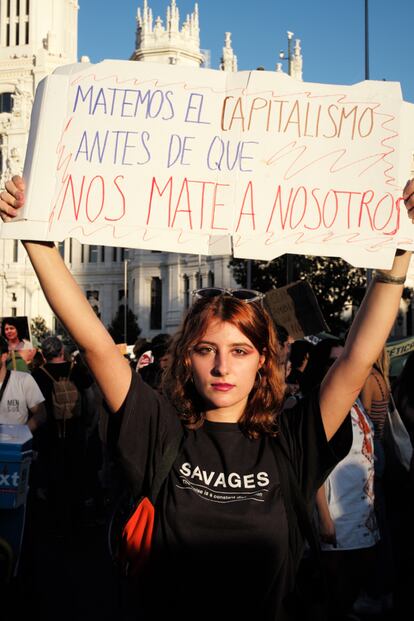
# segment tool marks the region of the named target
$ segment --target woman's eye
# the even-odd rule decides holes
[[[242,356],[247,354],[247,351],[243,349],[238,348],[232,351],[238,356]]]
[[[210,353],[214,352],[214,348],[207,346],[200,346],[195,348],[195,352],[202,355],[206,355]]]

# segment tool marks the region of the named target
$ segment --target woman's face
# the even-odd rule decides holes
[[[233,324],[217,320],[211,323],[206,332],[193,347],[190,354],[193,380],[195,387],[205,403],[207,420],[225,422],[237,422],[244,412],[250,392],[255,382],[257,372],[264,363],[265,357],[261,355],[251,341],[237,328]]]
[[[18,336],[18,332],[15,326],[6,323],[4,326],[4,335],[7,340],[9,340],[13,341],[19,338]]]

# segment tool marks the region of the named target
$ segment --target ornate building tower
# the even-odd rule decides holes
[[[222,50],[222,54],[220,68],[221,70],[231,72],[237,72],[237,56],[235,55],[231,45],[231,33],[226,31],[225,36],[225,44]]]
[[[205,59],[200,50],[200,37],[198,5],[195,3],[193,14],[187,16],[180,29],[180,20],[179,11],[175,0],[171,0],[171,4],[167,7],[165,27],[159,15],[153,23],[152,11],[148,4],[147,0],[144,0],[142,12],[139,7],[137,13],[136,48],[131,57],[132,60],[170,64],[179,64],[200,67]]]

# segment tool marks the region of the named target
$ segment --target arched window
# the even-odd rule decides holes
[[[162,283],[160,277],[153,277],[151,280],[151,296],[150,319],[150,330],[160,330],[162,327]]]

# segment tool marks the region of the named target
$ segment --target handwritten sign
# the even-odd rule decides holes
[[[311,285],[307,281],[301,280],[280,288],[270,290],[266,294],[264,303],[275,323],[282,325],[295,340],[311,335],[319,333],[329,329],[321,310]]]
[[[73,236],[85,243],[202,254],[221,254],[232,251],[235,257],[270,260],[286,252],[342,257],[357,266],[389,267],[396,246],[411,248],[414,244],[414,231],[401,206],[401,192],[410,173],[414,128],[414,105],[403,102],[399,83],[365,82],[349,87],[299,82],[282,73],[260,71],[229,73],[212,70],[127,61],[105,61],[96,65],[79,63],[60,68],[41,82],[35,96],[24,174],[28,185],[26,206],[21,221],[3,225],[1,237],[58,240]]]

